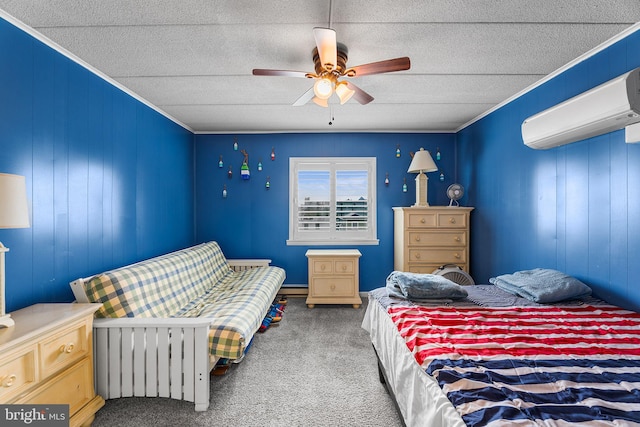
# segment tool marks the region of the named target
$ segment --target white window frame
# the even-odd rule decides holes
[[[289,238],[286,245],[378,245],[379,241],[377,237],[376,198],[376,157],[290,157],[289,162],[289,199],[290,203],[289,218]],[[337,230],[333,221],[336,217],[334,210],[336,206],[335,179],[337,170],[366,170],[368,179],[367,210],[367,231],[357,231],[353,232],[341,230]],[[304,231],[299,229],[298,224],[299,201],[298,196],[298,173],[305,170],[325,170],[330,172],[331,194],[330,207],[332,213],[330,216],[332,225],[326,230],[315,230]]]

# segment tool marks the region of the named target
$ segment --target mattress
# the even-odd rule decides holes
[[[493,286],[469,286],[469,297],[457,302],[420,303],[389,297],[385,288],[371,291],[362,327],[368,331],[406,424],[437,426],[507,426],[530,425],[563,426],[640,425],[640,314],[612,306],[590,297],[577,301],[541,305],[510,295]]]

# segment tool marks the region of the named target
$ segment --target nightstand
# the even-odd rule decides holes
[[[69,404],[69,426],[90,426],[96,413],[104,404],[103,398],[95,393],[93,377],[93,315],[101,304],[70,304],[38,304],[10,313],[16,324],[12,327],[0,329],[0,404]]]
[[[331,249],[329,250],[309,250],[305,253],[308,260],[308,296],[305,302],[309,308],[313,308],[316,304],[352,304],[355,309],[359,308],[362,303],[359,293],[359,260],[361,253],[354,249],[347,249],[341,250]]]

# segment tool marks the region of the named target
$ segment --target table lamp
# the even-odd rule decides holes
[[[29,219],[29,215],[26,191],[25,177],[18,175],[0,173],[0,228],[27,228],[30,226]],[[13,326],[14,322],[10,315],[6,314],[5,293],[5,253],[9,251],[0,241],[0,328]]]
[[[416,184],[416,203],[412,206],[424,207],[429,206],[427,199],[427,191],[428,179],[424,172],[438,171],[438,169],[429,152],[423,148],[420,148],[420,150],[414,154],[408,170],[409,173],[418,173],[418,174],[415,180]]]

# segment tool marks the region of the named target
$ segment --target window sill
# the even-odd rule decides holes
[[[353,239],[355,240],[287,240],[286,243],[287,246],[345,246],[368,245],[379,245],[379,239],[367,240],[359,240]]]

